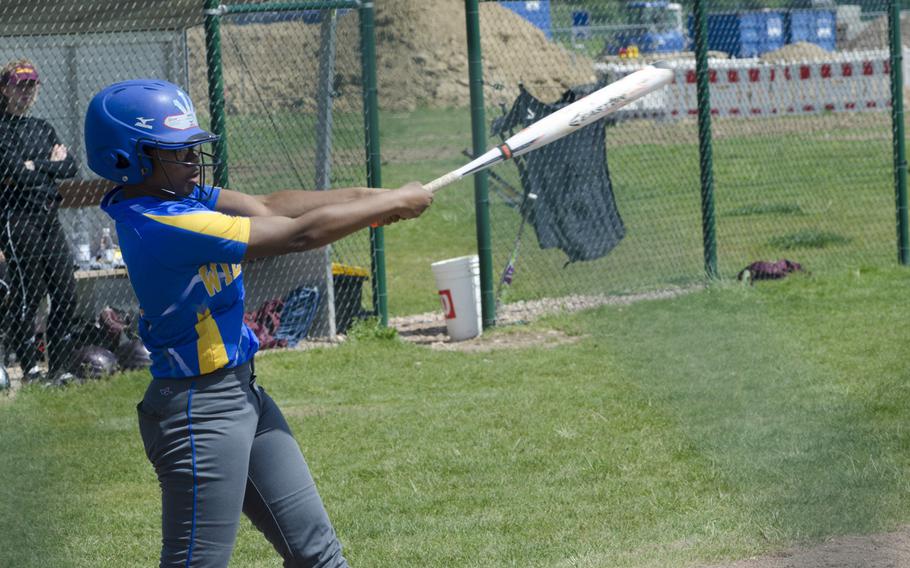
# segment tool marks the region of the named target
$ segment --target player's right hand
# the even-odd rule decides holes
[[[397,217],[401,219],[408,219],[415,218],[422,214],[431,204],[433,200],[433,194],[424,188],[422,184],[418,182],[411,182],[406,184],[394,191],[394,195],[400,200],[400,205]]]

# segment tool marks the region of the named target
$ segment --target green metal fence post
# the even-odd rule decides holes
[[[474,175],[476,229],[477,235],[480,274],[482,325],[486,328],[495,325],[496,311],[493,280],[491,234],[490,225],[488,175],[485,170]],[[486,152],[486,127],[483,92],[483,74],[478,0],[465,0],[466,24],[468,45],[469,73],[472,131],[472,145],[473,155],[478,156]]]
[[[367,184],[371,187],[381,187],[381,170],[378,105],[375,54],[375,17],[373,1],[364,1],[359,11],[360,19],[364,114],[367,173]],[[388,326],[387,285],[384,252],[384,232],[381,226],[370,230],[372,283],[374,311],[378,316],[382,326]]]
[[[228,160],[226,122],[224,110],[223,80],[221,50],[220,23],[222,12],[219,6],[219,0],[205,0],[204,11],[204,24],[206,43],[206,56],[210,114],[211,118],[211,131],[221,137],[213,144],[213,148],[217,164],[214,169],[214,184],[223,187],[228,185]]]
[[[709,73],[707,57],[707,25],[706,0],[695,0],[694,13],[698,121],[702,210],[702,223],[704,266],[705,273],[710,278],[717,278],[716,236],[714,202],[713,173],[713,155],[711,125],[709,79]]]
[[[892,135],[896,214],[898,258],[900,265],[910,265],[910,232],[908,228],[907,167],[905,144],[903,101],[903,93],[902,52],[900,22],[900,3],[896,0],[889,0],[890,70],[892,109]]]

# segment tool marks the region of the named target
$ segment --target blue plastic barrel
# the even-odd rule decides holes
[[[789,10],[787,30],[788,43],[807,42],[817,45],[829,51],[834,51],[836,47],[836,15],[834,10]]]
[[[575,11],[572,11],[572,23],[573,27],[589,26],[590,20],[590,13],[585,10],[579,10]]]
[[[785,43],[785,18],[783,13],[775,11],[745,11],[743,12],[725,12],[709,13],[707,17],[708,39],[708,49],[714,51],[722,51],[733,57],[752,57],[781,48]],[[694,20],[690,15],[689,22],[690,37],[694,37]]]
[[[550,0],[527,0],[523,1],[506,1],[498,2],[498,4],[511,10],[525,19],[543,31],[548,39],[552,37],[552,25],[550,7]]]

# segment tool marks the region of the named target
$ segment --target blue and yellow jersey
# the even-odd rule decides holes
[[[121,199],[121,188],[115,188],[104,197],[101,206],[115,221],[120,247],[141,310],[139,333],[152,358],[151,374],[157,378],[179,378],[206,374],[225,367],[233,367],[250,360],[259,347],[255,334],[243,323],[244,299],[241,264],[250,235],[249,218],[225,215],[214,210],[220,190],[212,187],[206,202],[199,199],[204,193],[197,187],[192,196],[180,200],[164,201],[150,197]]]

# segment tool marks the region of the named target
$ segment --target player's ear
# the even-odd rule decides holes
[[[160,149],[153,146],[141,146],[141,151],[140,162],[142,175],[145,176],[151,175],[157,166]]]

